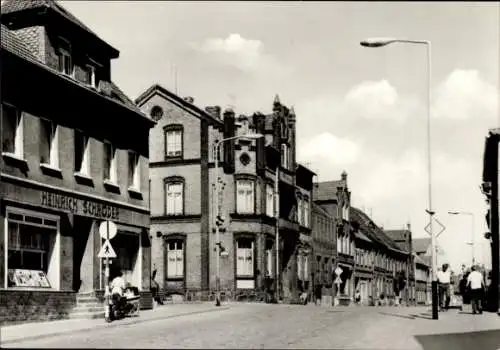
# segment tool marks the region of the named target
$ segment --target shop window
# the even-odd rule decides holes
[[[90,146],[89,137],[79,130],[74,130],[74,144],[75,158],[74,156],[75,164],[75,172],[90,176]]]
[[[165,158],[175,158],[182,157],[182,153],[183,149],[182,145],[183,143],[183,129],[181,125],[172,125],[164,128],[165,136]]]
[[[167,182],[165,186],[166,200],[166,215],[183,215],[184,211],[183,204],[184,195],[183,197],[184,186],[184,182]]]
[[[181,240],[171,240],[167,242],[167,279],[172,279],[183,278],[184,274],[184,242]]]
[[[128,154],[128,185],[130,189],[133,189],[137,191],[140,191],[140,168],[139,157],[138,153],[137,153],[133,151],[129,151]]]
[[[253,214],[255,209],[254,194],[254,181],[248,180],[238,180],[236,187],[236,209],[237,213],[244,214]]]
[[[24,158],[23,141],[23,115],[21,111],[10,105],[4,104],[2,102],[2,152],[11,154],[16,156],[19,158]]]
[[[104,173],[104,179],[116,184],[118,180],[117,168],[116,149],[111,143],[106,141],[103,145],[104,147],[104,165],[103,169]]]
[[[7,217],[7,237],[8,246],[7,267],[8,277],[6,283],[8,287],[59,288],[59,266],[57,236],[57,222],[53,220],[46,220],[42,217],[33,216],[8,212]]]
[[[40,163],[49,165],[55,168],[59,168],[59,163],[58,130],[58,126],[53,121],[41,118],[40,121],[41,125],[40,150]]]
[[[237,257],[237,262],[236,273],[237,277],[254,277],[254,244],[253,240],[249,239],[237,239],[237,248],[236,253]]]
[[[267,184],[266,187],[266,215],[270,217],[274,217],[275,215],[274,211],[275,209],[275,202],[274,189],[272,185]]]

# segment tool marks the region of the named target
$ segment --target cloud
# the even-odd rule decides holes
[[[262,41],[254,39],[246,39],[237,33],[233,33],[224,38],[209,38],[200,44],[191,44],[193,48],[207,55],[212,59],[226,65],[230,65],[244,71],[254,71],[269,68],[269,66],[276,66],[276,63],[272,57],[264,52],[264,45]]]
[[[498,117],[499,107],[498,89],[493,85],[487,82],[481,78],[477,70],[466,70],[456,69],[436,89],[435,97],[433,101],[433,117],[464,120],[465,119],[488,118]]]
[[[314,162],[314,164],[321,164],[322,167],[330,167],[333,165],[344,165],[351,164],[357,160],[359,156],[360,149],[358,145],[349,139],[341,139],[330,133],[326,132],[303,142],[299,142],[298,153],[298,157],[299,161],[308,162]]]
[[[377,120],[384,119],[388,119],[396,121],[402,121],[411,114],[417,105],[416,101],[410,97],[404,97],[399,96],[395,88],[385,79],[380,81],[365,81],[355,86],[348,91],[344,97],[343,102],[343,108],[342,112],[346,114],[356,115],[360,118]]]

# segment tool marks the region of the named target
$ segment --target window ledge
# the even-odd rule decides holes
[[[6,163],[14,163],[19,167],[27,168],[27,160],[18,155],[14,153],[8,152],[2,152],[2,156],[4,159]]]
[[[134,187],[129,187],[128,190],[129,195],[134,198],[143,200],[143,195],[141,191],[138,189]]]
[[[56,167],[46,163],[41,163],[40,166],[41,169],[44,174],[60,178],[62,178],[62,172],[60,168]]]
[[[105,179],[103,183],[105,188],[109,191],[112,192],[116,193],[120,193],[120,189],[119,185],[115,182],[109,179]]]
[[[88,175],[84,173],[80,172],[75,172],[74,175],[75,178],[78,183],[83,184],[90,186],[93,186],[93,179]]]

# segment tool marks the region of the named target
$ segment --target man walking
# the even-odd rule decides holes
[[[472,271],[469,275],[467,279],[467,285],[470,289],[471,301],[473,314],[478,314],[476,313],[482,314],[482,300],[483,294],[482,296],[484,286],[484,282],[482,273],[478,270],[477,266],[472,266]]]
[[[450,301],[450,288],[451,272],[448,264],[442,264],[442,270],[437,273],[438,280],[439,284],[439,302],[441,311],[448,310]]]

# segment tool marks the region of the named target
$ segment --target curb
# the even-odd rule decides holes
[[[140,318],[124,321],[126,322],[115,321],[112,323],[103,323],[96,326],[83,328],[74,330],[70,330],[43,334],[15,339],[6,340],[1,342],[2,345],[21,342],[25,341],[42,339],[46,338],[59,336],[68,334],[83,333],[91,331],[98,329],[105,329],[136,324],[167,319],[185,316],[214,312],[226,310],[230,309],[230,307],[220,307],[215,309],[201,310],[188,312],[176,314],[156,317],[145,319],[140,319]]]

